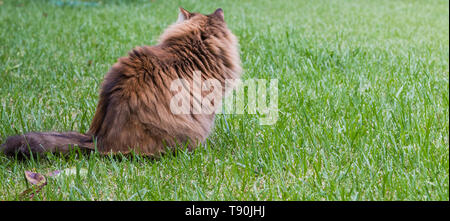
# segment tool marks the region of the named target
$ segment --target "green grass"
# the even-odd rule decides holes
[[[34,131],[72,131],[86,132],[95,111],[100,83],[111,65],[135,46],[155,44],[163,29],[176,20],[178,5],[193,11],[208,13],[219,7],[223,8],[228,25],[239,38],[244,71],[243,78],[279,79],[278,122],[270,126],[260,126],[257,115],[225,115],[229,132],[223,115],[217,116],[215,129],[205,147],[192,152],[179,151],[156,160],[136,156],[110,158],[95,154],[83,155],[72,154],[65,158],[57,155],[22,162],[0,154],[0,200],[16,200],[27,187],[23,172],[29,170],[43,173],[71,168],[87,172],[54,177],[33,200],[449,200],[449,1],[368,1],[360,0],[338,1],[266,1],[246,0],[224,1],[104,1],[97,5],[58,6],[54,1],[22,1],[2,0],[0,8],[0,142],[10,135]]]

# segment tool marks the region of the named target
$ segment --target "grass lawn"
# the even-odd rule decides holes
[[[4,142],[7,136],[33,131],[87,131],[96,107],[100,83],[112,64],[135,46],[155,44],[162,31],[177,19],[178,5],[195,12],[211,13],[217,8],[223,8],[228,25],[239,39],[244,72],[243,79],[278,79],[278,121],[273,125],[259,125],[259,115],[218,115],[215,128],[205,146],[192,152],[180,151],[157,160],[137,156],[117,157],[72,154],[67,157],[56,155],[23,161],[0,155],[0,200],[16,200],[27,187],[24,171],[44,173],[56,170],[73,170],[48,179],[48,184],[31,200],[449,200],[449,1],[382,1],[350,0],[346,1],[246,0],[218,1],[109,1],[60,4],[73,1],[25,1],[1,0],[0,6],[0,143]]]

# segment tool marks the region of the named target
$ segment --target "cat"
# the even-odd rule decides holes
[[[34,132],[8,137],[5,142],[0,148],[6,155],[14,155],[20,153],[24,155],[49,153],[67,153],[77,147],[82,150],[92,151],[96,149],[100,154],[117,153],[126,154],[132,152],[149,156],[157,156],[165,152],[167,148],[185,147],[191,150],[205,141],[212,129],[214,123],[215,113],[199,114],[174,114],[170,107],[170,101],[176,92],[170,90],[170,83],[176,79],[184,79],[192,84],[194,71],[200,71],[202,80],[210,78],[218,80],[224,86],[226,79],[239,79],[242,71],[237,37],[227,28],[224,18],[224,12],[220,8],[211,14],[192,13],[180,7],[177,21],[166,29],[160,37],[157,45],[151,46],[136,47],[125,57],[119,58],[106,75],[101,86],[97,108],[88,132],[84,134],[76,132]],[[233,89],[224,87],[225,93]]]

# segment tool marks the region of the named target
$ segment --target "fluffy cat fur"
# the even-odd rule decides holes
[[[169,103],[175,92],[170,90],[170,84],[173,80],[182,78],[192,83],[194,71],[201,71],[202,80],[212,78],[217,79],[223,86],[226,79],[236,79],[240,77],[241,71],[237,39],[226,26],[222,9],[217,9],[214,13],[207,15],[189,12],[180,7],[178,21],[167,28],[161,36],[158,44],[154,46],[135,47],[126,57],[119,58],[106,75],[102,84],[97,108],[89,130],[85,135],[75,132],[33,132],[9,137],[0,148],[7,155],[52,152],[59,152],[66,153],[75,147],[85,150],[92,150],[96,148],[101,153],[121,153],[125,154],[131,151],[145,155],[154,156],[164,152],[165,148],[172,148],[180,144],[192,149],[205,140],[210,133],[213,126],[215,114],[172,114]]]

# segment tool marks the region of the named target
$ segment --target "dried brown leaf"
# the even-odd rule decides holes
[[[46,184],[46,177],[39,173],[35,173],[30,171],[25,171],[25,176],[28,182],[34,185],[39,185]]]

